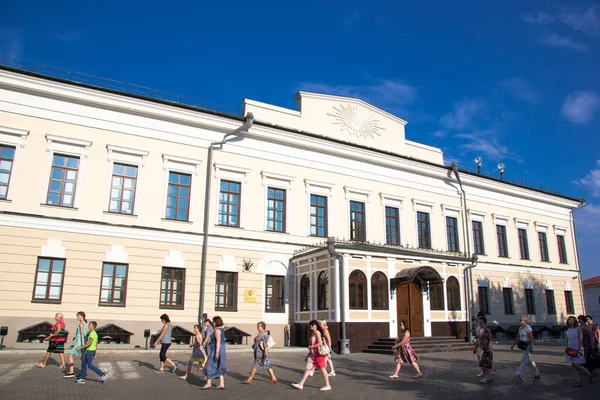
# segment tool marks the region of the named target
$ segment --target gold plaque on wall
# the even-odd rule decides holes
[[[256,291],[252,289],[245,289],[244,294],[244,302],[248,302],[255,303],[256,301]]]

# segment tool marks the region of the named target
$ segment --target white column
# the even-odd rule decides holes
[[[431,337],[431,317],[430,302],[427,295],[427,290],[425,285],[423,285],[422,294],[423,307],[424,331],[424,337]]]
[[[345,306],[344,310],[341,311],[345,313],[346,319],[345,317],[346,322],[350,322],[349,303],[349,282],[348,277],[350,271],[349,264],[350,257],[346,254],[344,254],[344,270],[340,270],[343,281],[342,283],[344,287],[344,300]]]
[[[309,276],[310,280],[310,306],[309,304],[310,312],[310,319],[312,320],[316,319],[316,312],[315,301],[317,298],[316,293],[318,292],[315,290],[318,285],[315,278],[316,272],[316,265],[314,257],[313,259],[310,259],[310,272]]]
[[[390,280],[395,277],[395,258],[388,258],[388,290],[389,312],[389,337],[397,337],[398,328],[397,325],[397,307],[396,298],[391,296],[392,289],[390,284]]]
[[[366,256],[367,272],[366,274],[367,282],[366,288],[367,292],[368,320],[371,321],[372,317],[372,307],[371,286],[371,256]]]
[[[332,258],[330,254],[328,257],[328,296],[327,300],[328,304],[328,321],[331,321],[332,315],[332,287],[333,281],[332,283],[333,277]]]
[[[340,270],[340,264],[339,260],[336,256],[334,259],[335,273],[335,279],[330,275],[330,282],[333,278],[333,282],[335,289],[335,295],[334,299],[335,303],[335,322],[341,322],[341,316],[340,309],[341,311],[340,290],[340,283],[339,279],[341,271]]]

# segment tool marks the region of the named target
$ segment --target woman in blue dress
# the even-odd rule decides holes
[[[207,352],[208,359],[205,365],[204,370],[207,380],[206,385],[200,388],[203,390],[208,389],[212,387],[211,380],[219,377],[219,382],[218,389],[224,389],[224,376],[227,375],[226,362],[226,353],[225,336],[223,326],[223,320],[218,316],[213,317],[214,330],[214,334],[211,335],[209,340]]]
[[[245,384],[251,384],[257,370],[267,370],[271,377],[271,384],[277,383],[277,380],[271,367],[270,361],[268,353],[269,349],[268,345],[269,339],[269,332],[265,330],[266,326],[265,322],[260,321],[257,325],[258,334],[255,336],[253,345],[254,353],[254,360],[251,372],[249,377],[242,382]]]

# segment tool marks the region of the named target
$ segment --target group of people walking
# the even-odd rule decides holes
[[[36,364],[40,368],[45,368],[52,354],[58,354],[59,358],[61,362],[60,367],[67,370],[63,377],[66,378],[74,378],[74,356],[80,356],[81,362],[81,374],[75,381],[76,384],[85,384],[87,375],[88,368],[96,373],[101,379],[102,384],[106,383],[107,375],[94,365],[94,361],[96,357],[98,338],[97,332],[95,332],[97,325],[96,321],[87,322],[85,312],[79,311],[76,315],[78,323],[75,339],[75,344],[70,349],[68,355],[68,363],[65,363],[64,352],[64,348],[66,340],[66,332],[63,313],[57,313],[55,316],[55,323],[52,327],[49,336],[43,339],[48,342],[47,352],[42,362]]]
[[[37,366],[44,369],[52,354],[58,354],[62,368],[66,369],[64,378],[74,378],[74,357],[79,356],[81,360],[81,373],[75,383],[85,385],[88,367],[101,378],[100,383],[106,383],[107,374],[95,366],[98,338],[95,321],[87,322],[85,312],[81,311],[76,314],[78,324],[73,344],[68,353],[68,364],[64,356],[66,333],[63,313],[57,313],[49,336],[44,339],[49,344],[44,358]],[[187,380],[195,363],[200,364],[198,370],[204,373],[207,382],[199,389],[225,389],[224,378],[227,374],[226,359],[226,344],[223,319],[216,315],[213,320],[207,319],[203,328],[199,325],[194,326],[194,339],[192,345],[192,354],[188,362],[186,373],[180,379]],[[581,387],[580,374],[587,376],[590,382],[594,383],[595,369],[600,368],[599,331],[591,316],[569,316],[566,322],[567,330],[567,347],[565,351],[565,362],[571,365],[575,380],[573,387]],[[295,389],[303,390],[305,382],[319,369],[326,384],[319,390],[331,391],[330,378],[336,375],[331,355],[333,346],[326,320],[309,322],[310,335],[303,376],[299,382],[291,384]],[[473,353],[478,354],[480,383],[491,383],[494,366],[492,337],[485,314],[478,313]],[[274,344],[266,325],[262,320],[257,325],[257,332],[253,342],[254,359],[249,377],[241,382],[251,385],[258,370],[266,370],[270,377],[269,384],[276,384],[277,380],[269,359],[269,350]],[[519,328],[511,350],[516,346],[523,351],[520,365],[513,377],[521,381],[527,367],[531,365],[534,379],[540,379],[540,372],[533,358],[534,348],[533,331],[526,316],[520,316]],[[396,368],[390,379],[397,379],[403,363],[410,364],[416,370],[415,379],[423,377],[417,362],[419,358],[410,345],[410,333],[404,321],[399,321],[399,335],[393,347]],[[169,365],[169,372],[175,373],[178,367],[166,354],[172,343],[172,328],[169,316],[164,314],[159,317],[163,325],[152,346],[157,347],[160,343],[159,364],[156,373],[164,373],[165,364]],[[212,386],[212,380],[219,378],[218,386]]]

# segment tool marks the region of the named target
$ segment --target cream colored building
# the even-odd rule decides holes
[[[199,318],[205,193],[208,166],[210,183],[204,299],[204,312],[252,334],[258,321],[265,321],[279,345],[286,343],[284,331],[289,328],[292,343],[302,344],[307,322],[315,318],[331,320],[334,339],[339,337],[339,324],[343,319],[353,352],[380,337],[396,336],[398,319],[406,319],[414,336],[466,335],[467,293],[464,273],[474,251],[480,254],[472,273],[473,311],[486,310],[490,321],[505,328],[516,323],[519,314],[529,314],[532,323],[550,326],[564,322],[568,307],[578,314],[584,312],[572,213],[581,202],[460,170],[461,188],[452,169],[444,165],[442,150],[405,139],[405,121],[358,99],[299,92],[297,111],[245,99],[244,118],[1,67],[0,76],[0,325],[9,326],[8,347],[26,338],[17,331],[52,319],[55,312],[65,313],[68,329],[73,330],[76,311],[82,310],[101,325],[112,324],[131,333],[130,344],[143,345],[143,329],[158,329],[160,314],[168,312],[174,324],[190,331]],[[333,249],[339,258],[327,250],[326,237],[337,237]],[[216,145],[208,165],[209,147],[231,133],[223,145]]]

